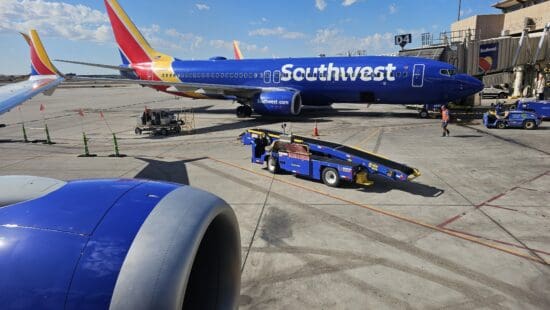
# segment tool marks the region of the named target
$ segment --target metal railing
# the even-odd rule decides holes
[[[470,41],[475,41],[479,40],[480,36],[480,31],[475,29],[463,29],[465,30],[451,31],[441,32],[438,37],[434,37],[434,34],[430,33],[425,33],[421,34],[422,46],[423,47],[439,45],[450,45],[454,43],[458,43]]]

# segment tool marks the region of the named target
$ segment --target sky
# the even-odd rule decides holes
[[[279,0],[275,1],[213,0],[118,0],[122,6],[155,49],[181,59],[207,59],[214,56],[233,57],[232,40],[239,40],[244,58],[308,57],[323,54],[330,56],[346,53],[351,50],[364,50],[369,55],[392,54],[400,49],[394,45],[394,34],[411,33],[413,42],[410,47],[419,46],[421,33],[429,32],[437,36],[443,31],[448,31],[452,22],[456,21],[458,13],[458,0]],[[51,59],[64,59],[116,65],[121,63],[103,2],[99,0],[0,0],[0,74],[27,74],[30,70],[28,47],[18,32],[27,32],[32,28],[37,29]],[[500,12],[490,6],[497,0],[462,0],[461,18],[482,14],[496,14]],[[117,73],[112,71],[68,64],[54,63],[62,72],[84,74]]]

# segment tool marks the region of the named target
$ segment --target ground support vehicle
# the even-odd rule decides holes
[[[252,162],[258,164],[267,163],[267,167],[270,172],[275,173],[282,171],[310,178],[316,180],[321,180],[328,186],[337,187],[344,181],[352,182],[368,186],[374,183],[368,179],[368,175],[379,175],[393,180],[402,181],[411,180],[421,175],[418,170],[388,159],[382,156],[355,148],[331,142],[294,135],[286,135],[279,132],[263,129],[250,129],[241,134],[241,142],[245,145],[250,145],[252,149]]]
[[[540,118],[546,119],[550,118],[550,100],[521,100],[517,102],[516,110],[519,111],[527,111],[536,113]]]
[[[484,125],[488,128],[495,128],[499,129],[512,128],[522,128],[531,130],[539,127],[542,121],[540,117],[536,113],[525,111],[520,111],[510,110],[512,111],[507,111],[502,114],[499,114],[494,111],[485,112],[483,116],[483,121]]]
[[[148,132],[152,134],[159,134],[165,136],[169,134],[179,134],[185,126],[185,121],[180,117],[179,113],[173,112],[169,110],[157,109],[146,109],[138,119],[135,129],[135,133],[139,135],[145,132]]]

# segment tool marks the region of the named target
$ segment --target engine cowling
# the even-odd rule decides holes
[[[288,91],[282,90],[280,91],[265,91],[255,96],[252,101],[252,107],[255,112],[262,115],[299,115],[302,108],[302,102],[300,93],[295,91]]]
[[[240,289],[240,238],[237,221],[233,211],[223,200],[209,193],[186,186],[142,180],[84,180],[65,183],[49,179],[16,176],[18,177],[0,177],[0,302],[3,308],[46,309],[231,309],[237,308]],[[11,192],[5,196],[4,187],[11,191],[25,191],[25,194]]]

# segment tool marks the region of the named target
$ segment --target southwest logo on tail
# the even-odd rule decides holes
[[[34,30],[30,30],[29,35],[22,33],[21,34],[28,43],[30,48],[31,64],[31,75],[62,75],[51,62],[42,43],[37,31],[33,29]]]
[[[62,75],[51,62],[36,30],[30,30],[29,35],[21,33],[29,45],[30,49],[31,71],[30,77],[27,81],[23,81],[18,83],[10,84],[0,87],[0,114],[7,112],[13,108],[40,93],[51,95],[55,89],[64,79]]]
[[[456,69],[450,64],[422,58],[374,56],[352,57],[319,57],[283,59],[243,59],[237,44],[232,45],[236,60],[228,60],[222,57],[201,61],[184,61],[156,51],[149,44],[116,0],[104,0],[115,38],[123,60],[121,66],[101,65],[71,61],[70,62],[120,70],[125,79],[115,81],[145,85],[167,93],[194,98],[212,98],[233,100],[241,103],[236,112],[239,117],[249,116],[254,112],[258,114],[299,115],[303,105],[328,105],[341,102],[352,103],[420,104],[442,104],[461,99],[480,91],[484,87],[480,81],[468,75],[455,73]],[[113,81],[108,79],[99,79],[104,82]]]

